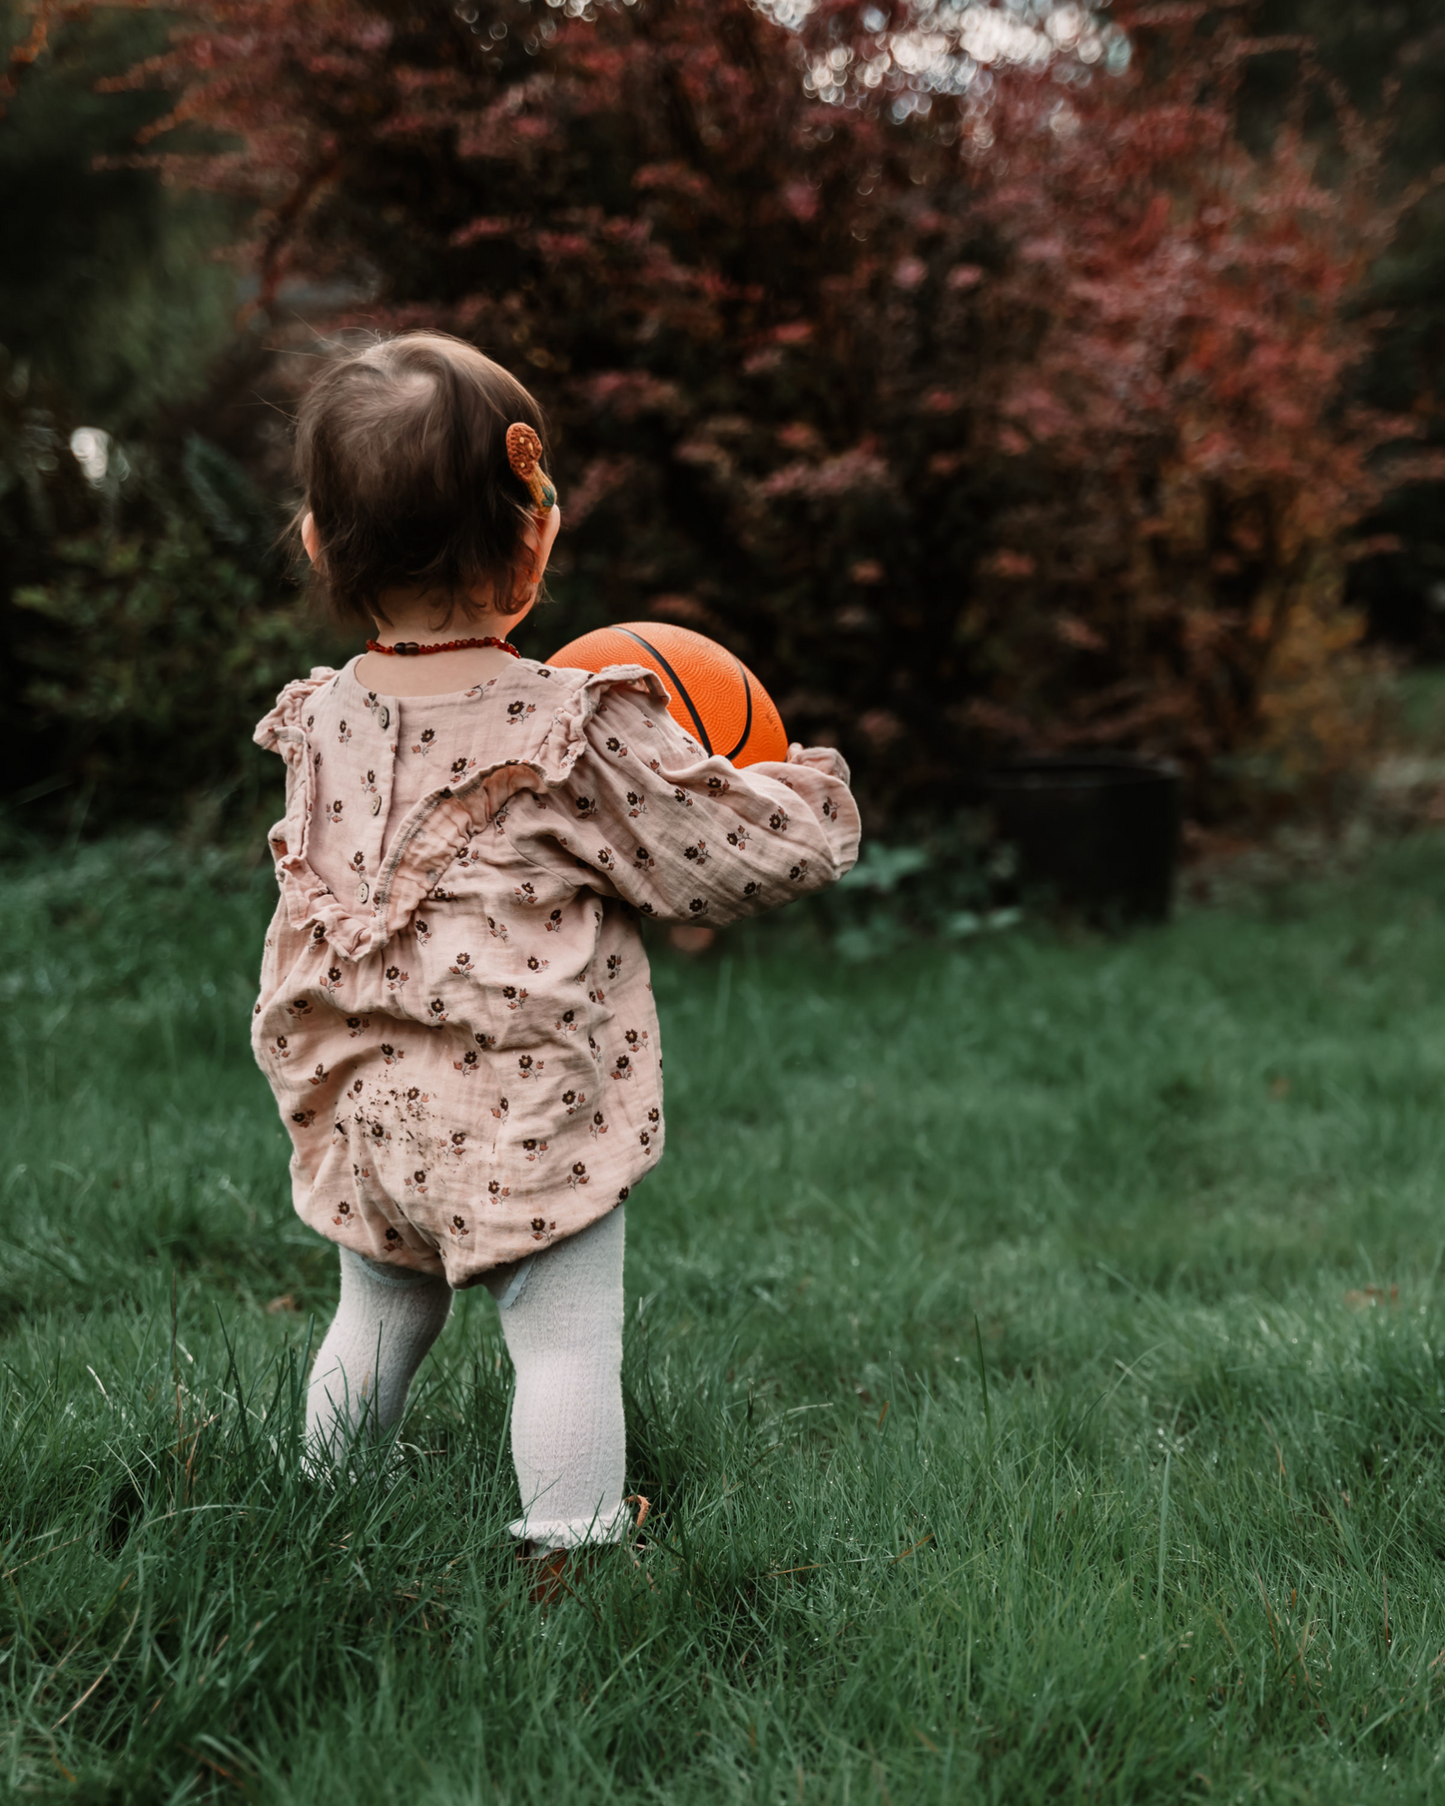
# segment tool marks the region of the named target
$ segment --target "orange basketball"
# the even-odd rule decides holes
[[[640,665],[656,672],[669,692],[669,714],[711,754],[720,754],[739,766],[786,759],[789,740],[776,707],[755,676],[727,649],[697,632],[659,621],[608,626],[579,637],[546,661],[552,666],[597,672],[614,665]]]

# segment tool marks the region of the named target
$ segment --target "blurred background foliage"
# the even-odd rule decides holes
[[[0,140],[0,174],[11,253],[0,265],[0,330],[11,357],[41,372],[85,416],[120,434],[143,432],[167,409],[193,400],[234,333],[235,271],[209,254],[229,237],[233,221],[216,197],[163,184],[153,169],[134,166],[138,137],[165,109],[164,96],[142,91],[97,92],[97,84],[164,48],[170,31],[163,15],[121,7],[95,7],[57,18],[33,60],[13,69]],[[3,0],[0,22],[7,46],[25,49],[41,14],[15,0]]]
[[[251,824],[265,776],[244,753],[249,726],[316,641],[274,552],[275,500],[244,467],[253,434],[231,430],[240,459],[204,436],[265,355],[252,336],[237,330],[237,266],[222,256],[245,217],[223,198],[171,183],[137,153],[139,136],[167,109],[163,94],[99,91],[107,81],[166,47],[173,19],[129,7],[30,8],[12,3],[0,7],[12,63],[0,134],[0,176],[12,253],[0,265],[0,744],[10,824],[99,828],[119,816],[217,830],[228,802]]]
[[[1422,191],[1418,203],[1404,211],[1391,242],[1372,264],[1358,304],[1384,315],[1357,392],[1383,408],[1418,414],[1428,444],[1445,445],[1445,419],[1439,408],[1445,359],[1445,190],[1435,185],[1445,164],[1445,16],[1432,0],[1264,0],[1256,19],[1261,35],[1308,33],[1324,68],[1366,116],[1387,124],[1379,181],[1383,200],[1393,200],[1412,187]],[[1381,504],[1369,523],[1373,532],[1398,537],[1398,547],[1378,552],[1351,571],[1350,597],[1366,609],[1373,636],[1436,662],[1445,654],[1445,510],[1438,484],[1403,484]],[[1288,51],[1256,59],[1244,97],[1241,124],[1255,142],[1287,111],[1295,61]]]
[[[1257,7],[989,5],[550,0],[215,0],[178,10],[11,2],[0,9],[11,52],[0,169],[24,254],[0,274],[0,732],[10,819],[86,827],[129,815],[212,831],[252,825],[268,780],[246,737],[281,681],[316,658],[345,656],[309,619],[274,544],[289,496],[286,413],[326,345],[372,328],[436,323],[515,366],[548,407],[567,527],[551,616],[528,639],[538,655],[597,621],[652,615],[711,632],[755,665],[798,735],[841,743],[856,768],[871,826],[959,815],[980,766],[1021,751],[1128,749],[1178,760],[1196,819],[1225,824],[1335,808],[1375,758],[1390,700],[1384,656],[1438,657],[1445,610],[1438,401],[1445,358],[1445,217],[1429,174],[1445,160],[1445,32],[1427,1],[1265,0]],[[926,882],[889,865],[857,888],[882,897]]]

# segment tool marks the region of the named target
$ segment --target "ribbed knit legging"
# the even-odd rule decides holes
[[[624,1210],[620,1207],[578,1234],[554,1245],[491,1284],[516,1378],[510,1437],[524,1513],[510,1528],[512,1535],[545,1549],[619,1540],[627,1527],[623,1501],[625,1438],[620,1378],[623,1307]],[[307,1394],[307,1456],[312,1463],[339,1460],[359,1437],[381,1436],[399,1419],[414,1375],[451,1313],[452,1293],[445,1280],[387,1267],[342,1249],[340,1305],[314,1363]]]

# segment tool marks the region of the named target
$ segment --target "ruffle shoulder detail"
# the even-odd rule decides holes
[[[560,702],[536,756],[538,768],[550,788],[564,784],[588,749],[587,728],[614,692],[627,692],[650,700],[665,713],[671,696],[656,673],[641,665],[613,665],[597,673],[587,673],[573,691]]]
[[[275,706],[256,726],[253,736],[254,742],[265,750],[281,752],[285,730],[299,731],[302,708],[314,692],[337,675],[332,667],[314,667],[308,677],[291,681],[279,692]]]
[[[306,786],[311,772],[303,759],[289,824],[293,832],[275,853],[277,875],[293,928],[318,927],[328,944],[345,958],[356,961],[383,948],[410,919],[425,897],[441,882],[469,835],[487,826],[519,791],[552,789],[564,784],[589,747],[588,729],[613,693],[629,692],[665,711],[668,694],[655,674],[641,666],[615,666],[595,674],[546,668],[547,700],[555,705],[540,738],[518,757],[487,765],[458,785],[445,785],[422,800],[398,829],[396,839],[372,893],[370,909],[363,912],[345,904],[325,885],[306,857]],[[306,738],[301,717],[309,696],[335,674],[319,667],[308,677],[285,686],[275,709],[257,728],[256,741],[294,761]],[[559,693],[557,677],[579,680]]]

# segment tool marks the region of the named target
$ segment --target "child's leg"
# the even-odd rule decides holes
[[[315,1453],[338,1459],[361,1430],[379,1436],[398,1419],[418,1367],[447,1320],[453,1296],[447,1281],[404,1269],[384,1267],[344,1248],[340,1251],[341,1302],[312,1368],[307,1397],[307,1445]]]
[[[523,1518],[510,1526],[512,1535],[544,1550],[620,1540],[627,1526],[624,1506],[625,1436],[620,1375],[623,1311],[624,1210],[620,1207],[582,1231],[533,1258],[514,1301],[501,1307],[501,1322],[517,1377],[512,1419],[512,1446],[524,1510]]]

